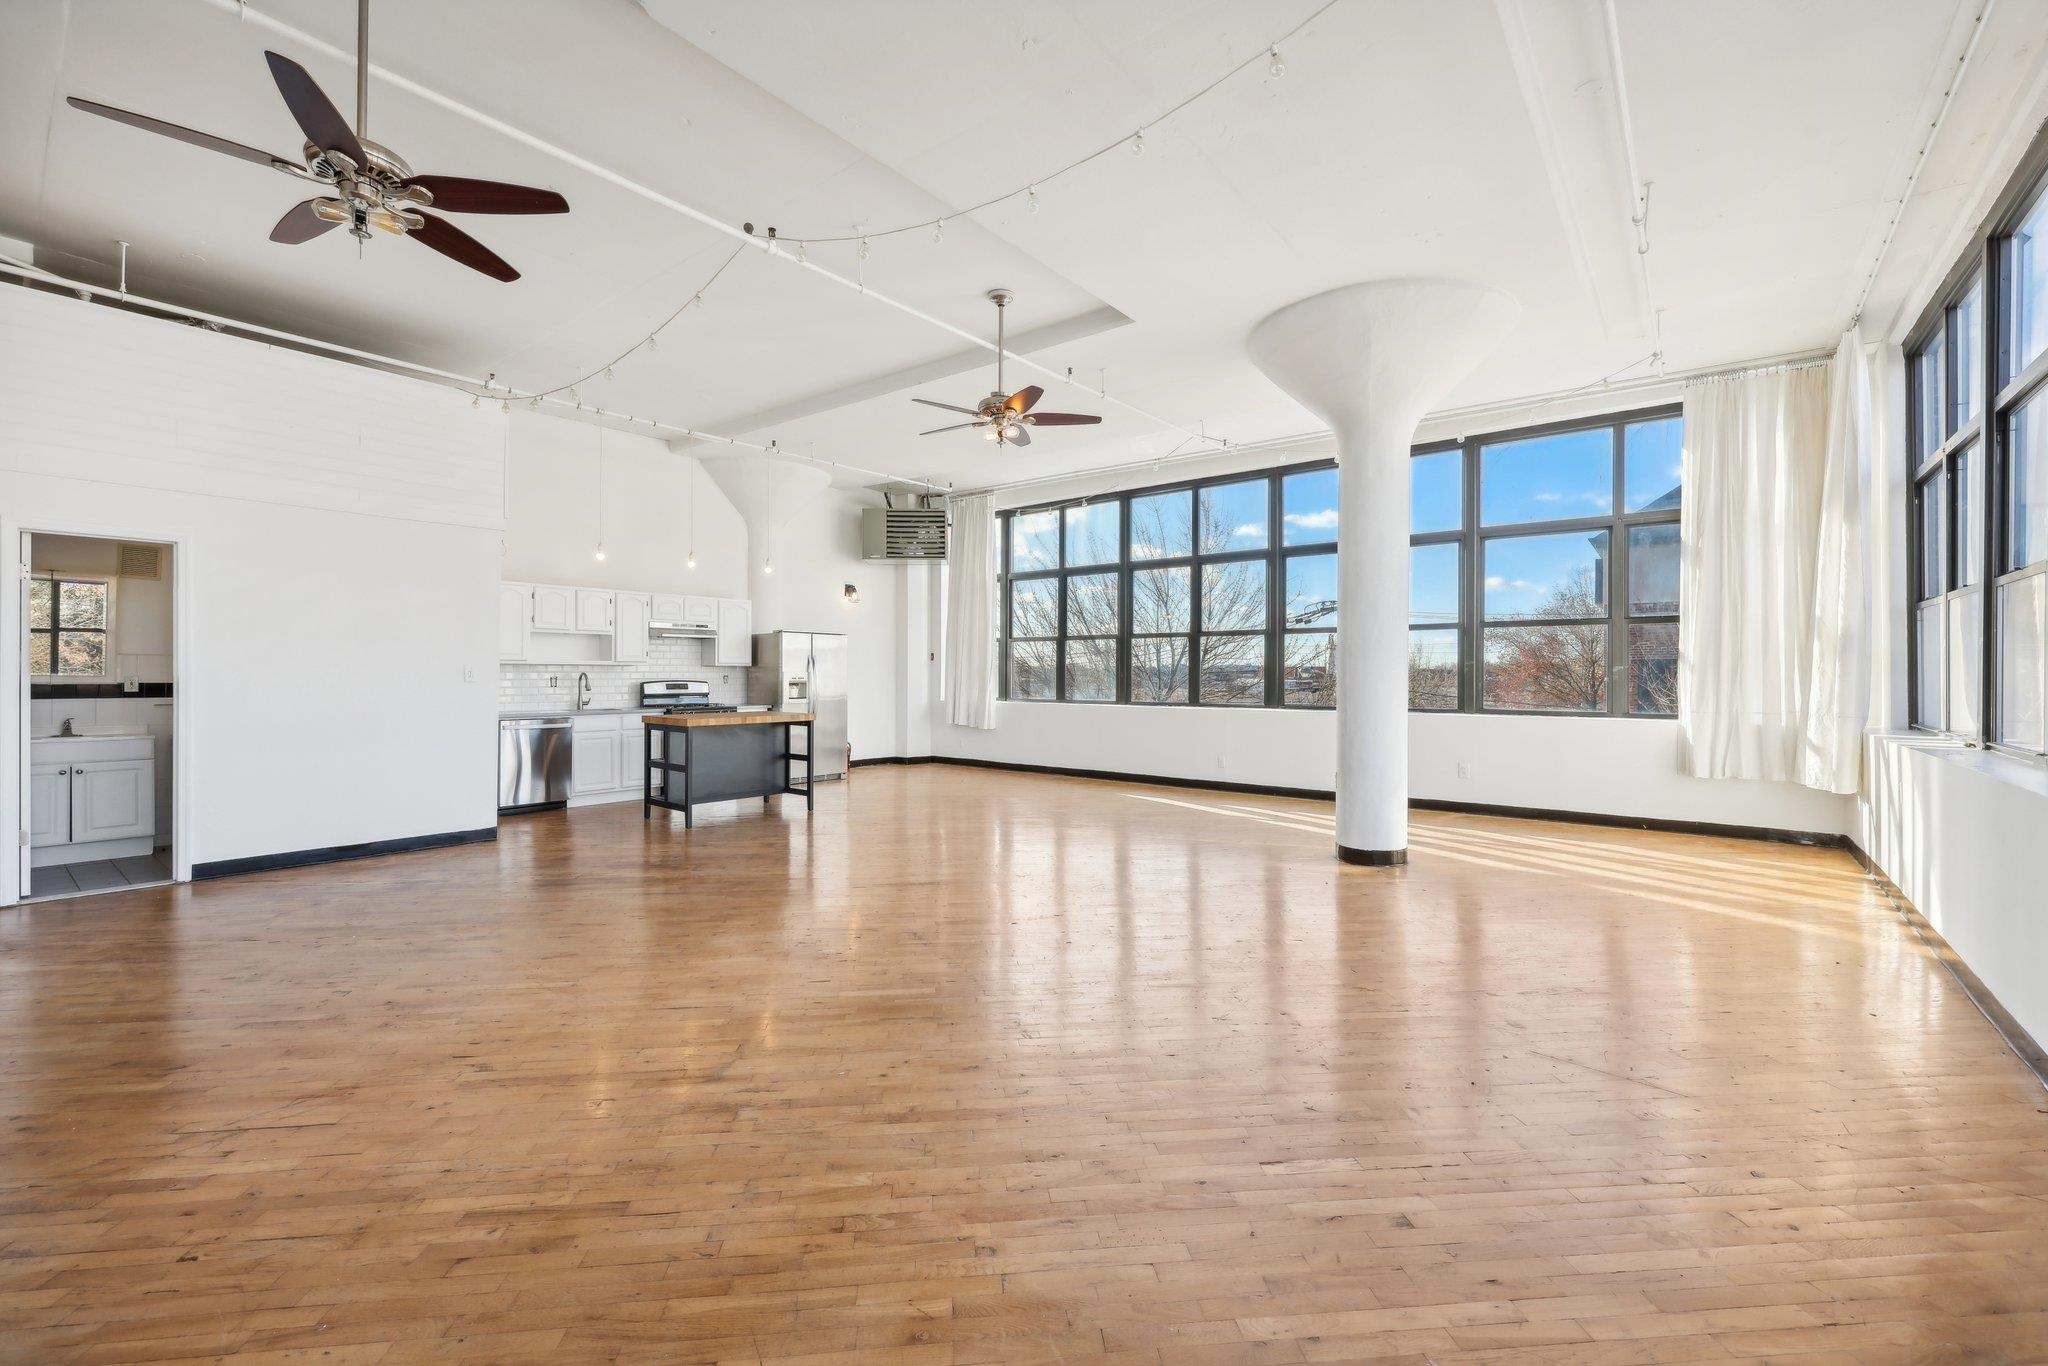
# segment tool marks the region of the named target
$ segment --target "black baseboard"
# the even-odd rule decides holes
[[[1237,783],[1110,771],[1037,765],[951,756],[932,756],[926,762],[997,770],[1247,794],[1277,796],[1314,800],[1334,801],[1333,791]]]
[[[1370,850],[1353,848],[1340,843],[1336,847],[1340,861],[1350,864],[1373,867],[1386,867],[1405,866],[1408,861],[1408,852],[1406,848],[1390,850]]]
[[[2048,1086],[2048,1051],[2015,1019],[1977,975],[1904,893],[1860,846],[1850,840],[1847,847],[1852,857],[1887,897],[1907,925],[1943,965],[1967,997],[2011,1049],[2044,1086]]]
[[[1584,812],[1431,799],[1410,798],[1409,806],[1414,809],[1582,824],[1660,832],[1714,836],[1829,848],[1852,848],[1852,842],[1846,835],[1763,827]]]
[[[860,758],[851,760],[851,767],[859,767],[889,765],[917,765],[944,762],[932,756],[895,756]]]
[[[497,826],[401,838],[341,846],[333,846],[193,864],[192,880],[196,882],[244,874],[295,868],[415,851],[494,841],[497,837]]]

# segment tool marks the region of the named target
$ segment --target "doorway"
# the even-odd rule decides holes
[[[40,901],[165,884],[175,879],[172,851],[175,689],[174,548],[171,544],[97,536],[23,532],[22,640],[25,762],[23,797],[27,850],[19,890],[22,901]]]

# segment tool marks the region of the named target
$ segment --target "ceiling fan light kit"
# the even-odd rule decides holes
[[[1032,410],[1043,394],[1043,387],[1032,385],[1006,395],[1002,378],[1006,353],[1005,312],[1015,296],[1008,288],[989,289],[986,296],[997,310],[996,357],[996,388],[972,408],[916,397],[913,402],[969,416],[972,420],[925,431],[922,436],[977,427],[984,439],[1001,445],[1028,446],[1031,442],[1031,428],[1038,426],[1084,425],[1101,423],[1100,416],[1068,413],[1037,413]]]
[[[75,96],[66,97],[73,108],[312,181],[332,191],[288,209],[269,233],[271,241],[296,246],[344,225],[360,241],[369,241],[373,230],[414,239],[450,258],[503,283],[519,279],[519,271],[455,225],[422,211],[431,205],[447,212],[487,214],[551,214],[568,212],[566,199],[550,190],[472,178],[415,174],[402,157],[366,136],[369,0],[358,0],[357,121],[353,129],[303,66],[280,53],[265,51],[266,62],[280,94],[305,137],[299,162],[203,132]]]

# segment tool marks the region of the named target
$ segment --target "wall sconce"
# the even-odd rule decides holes
[[[848,605],[858,604],[860,600],[859,590],[854,583],[845,583],[843,589],[842,595],[844,602]]]

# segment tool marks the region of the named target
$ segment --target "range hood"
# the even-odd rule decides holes
[[[654,637],[670,638],[675,637],[702,638],[715,637],[718,632],[715,623],[668,621],[652,621],[649,626],[649,634]]]

